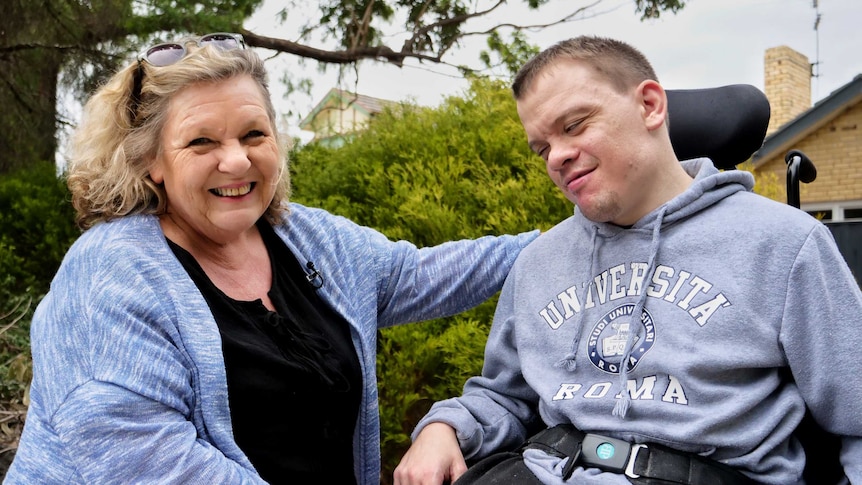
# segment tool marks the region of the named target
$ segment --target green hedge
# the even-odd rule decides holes
[[[314,143],[297,149],[290,158],[295,201],[327,209],[379,230],[392,239],[406,239],[420,246],[492,234],[512,234],[535,229],[547,229],[572,213],[572,207],[547,177],[542,160],[529,151],[510,91],[503,83],[477,79],[463,95],[448,98],[438,107],[428,108],[405,104],[378,115],[369,126],[337,149]],[[485,343],[497,297],[472,310],[451,318],[381,330],[380,334],[378,366],[382,436],[383,484],[391,483],[392,472],[410,443],[409,434],[433,402],[460,394],[465,379],[481,371]]]

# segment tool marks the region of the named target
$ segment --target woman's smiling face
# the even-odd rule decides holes
[[[167,208],[165,216],[191,239],[225,244],[252,228],[271,203],[281,172],[281,161],[276,137],[267,110],[263,92],[251,77],[244,75],[217,82],[193,84],[176,94],[171,101],[167,118],[162,134],[160,151],[151,166],[150,175],[153,181],[164,186],[167,197]]]

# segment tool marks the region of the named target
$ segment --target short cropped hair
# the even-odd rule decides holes
[[[177,93],[192,84],[223,81],[237,76],[250,75],[259,87],[279,150],[279,158],[283,160],[273,200],[264,215],[273,223],[285,214],[290,191],[290,183],[286,157],[287,147],[280,139],[276,124],[276,116],[268,85],[266,68],[259,56],[249,49],[222,50],[209,46],[197,47],[192,40],[183,39],[188,54],[176,64],[156,68],[145,62],[136,62],[113,75],[85,104],[82,119],[72,138],[66,179],[76,213],[76,222],[81,229],[88,229],[97,223],[133,214],[164,214],[167,204],[167,196],[163,187],[149,178],[150,161],[157,157],[161,148],[162,131],[166,123],[169,103]],[[139,100],[136,104],[131,100],[135,75],[138,68],[144,69]]]
[[[525,64],[517,73],[512,85],[513,94],[516,100],[521,99],[536,78],[547,68],[562,60],[573,60],[586,62],[590,66],[601,76],[609,80],[612,86],[620,92],[638,85],[645,80],[659,81],[649,61],[639,50],[621,41],[608,38],[592,36],[580,36],[559,42],[536,55]]]

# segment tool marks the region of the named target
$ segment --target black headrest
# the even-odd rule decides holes
[[[754,86],[740,84],[712,88],[683,90],[667,90],[670,138],[676,155],[679,160],[701,157],[709,157],[719,169],[729,169],[749,159],[754,152],[761,148],[766,132],[770,116],[770,105],[764,93]]]

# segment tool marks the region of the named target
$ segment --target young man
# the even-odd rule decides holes
[[[460,397],[436,403],[415,429],[413,443],[395,473],[396,485],[437,484],[458,479],[472,462],[501,451],[514,449],[500,483],[589,484],[668,483],[725,484],[748,483],[799,484],[806,458],[794,434],[808,406],[823,429],[842,436],[841,460],[851,483],[862,483],[862,421],[858,416],[862,379],[853,362],[862,344],[862,295],[827,228],[803,212],[752,193],[753,177],[744,171],[718,172],[708,159],[677,161],[668,135],[666,95],[647,59],[631,46],[608,38],[580,37],[557,44],[536,56],[517,75],[512,88],[530,147],[545,160],[549,176],[576,207],[575,214],[547,232],[521,253],[503,288],[487,344],[483,374],[468,380]],[[519,448],[529,436],[545,428],[530,446]],[[481,475],[486,466],[481,462],[466,475]]]

